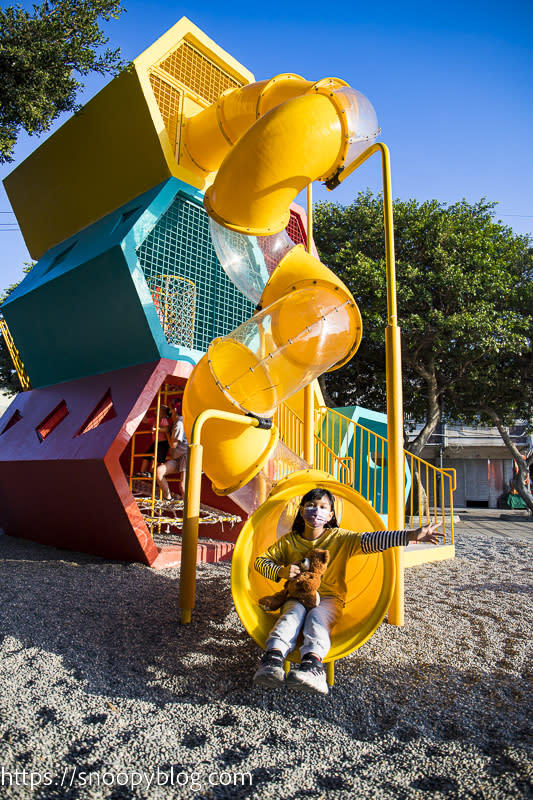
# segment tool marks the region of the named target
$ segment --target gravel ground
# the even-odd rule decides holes
[[[532,640],[531,544],[525,540],[458,534],[457,559],[413,568],[406,571],[406,624],[402,629],[384,624],[362,649],[337,664],[335,686],[327,698],[250,688],[259,650],[244,631],[231,603],[228,564],[200,566],[196,609],[190,626],[178,625],[179,570],[153,571],[143,566],[107,561],[0,536],[1,633],[0,796],[11,798],[212,798],[462,798],[503,799],[533,797],[531,743],[532,669],[528,651]]]

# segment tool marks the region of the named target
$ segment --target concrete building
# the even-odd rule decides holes
[[[513,473],[513,460],[496,427],[479,427],[460,425],[440,424],[421,454],[422,458],[434,465],[456,469],[457,482],[454,497],[455,508],[468,507],[480,507],[497,508],[498,497],[509,490],[509,483]],[[517,423],[511,430],[512,439],[520,449],[528,449],[531,445],[531,437],[526,434],[526,425]],[[407,422],[407,429],[412,441],[422,426]]]

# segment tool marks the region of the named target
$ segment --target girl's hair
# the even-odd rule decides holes
[[[317,487],[311,490],[304,495],[300,502],[300,508],[310,501],[319,500],[323,498],[324,496],[328,498],[333,514],[332,518],[325,524],[324,528],[337,528],[339,525],[335,513],[335,497],[329,490]],[[300,534],[304,532],[305,528],[305,523],[299,509],[292,526],[292,532]]]

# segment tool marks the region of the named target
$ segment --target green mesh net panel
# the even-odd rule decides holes
[[[168,342],[206,352],[210,342],[216,337],[225,335],[252,316],[255,306],[243,296],[228,278],[219,263],[210,239],[207,215],[203,207],[179,195],[137,250],[139,260],[152,295],[156,309]]]

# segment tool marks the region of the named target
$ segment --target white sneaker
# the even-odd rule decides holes
[[[329,691],[327,683],[325,668],[319,660],[312,656],[308,658],[304,656],[301,664],[292,668],[286,678],[286,687],[299,691],[327,695]]]
[[[285,682],[285,671],[283,666],[284,660],[282,654],[276,651],[271,650],[265,652],[262,657],[261,662],[253,677],[253,682],[254,686],[258,686],[270,688],[278,688],[284,686]]]

